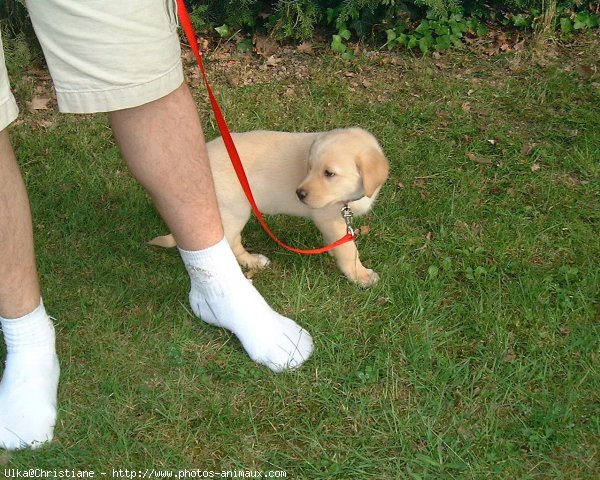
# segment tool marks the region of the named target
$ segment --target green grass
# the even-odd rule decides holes
[[[13,453],[0,458],[5,468],[91,468],[99,472],[120,469],[284,470],[297,479],[494,478],[597,478],[600,471],[599,287],[600,283],[600,75],[583,75],[576,66],[595,64],[600,40],[597,34],[585,36],[542,67],[527,55],[486,58],[453,51],[437,59],[378,54],[364,56],[351,63],[329,55],[313,57],[287,56],[281,65],[266,72],[241,57],[226,67],[209,62],[209,71],[232,129],[322,130],[355,124],[371,130],[380,140],[391,162],[391,176],[372,213],[364,221],[372,230],[358,245],[365,263],[380,273],[382,281],[366,291],[346,282],[329,256],[298,256],[277,248],[253,220],[246,229],[246,245],[272,258],[272,267],[253,278],[257,287],[277,310],[298,320],[315,338],[315,354],[301,370],[277,375],[252,363],[232,335],[194,320],[187,304],[188,279],[175,251],[147,247],[144,242],[166,230],[147,197],[126,172],[104,116],[74,117],[47,111],[29,115],[25,103],[34,91],[28,69],[13,65],[24,121],[10,130],[31,196],[41,277],[46,305],[56,320],[62,375],[55,441],[39,450]],[[274,230],[295,246],[314,246],[320,242],[315,228],[306,221],[270,218]],[[208,138],[217,136],[201,87],[196,91]],[[243,74],[255,81],[233,89],[230,79]],[[471,161],[467,152],[492,162],[489,166]]]

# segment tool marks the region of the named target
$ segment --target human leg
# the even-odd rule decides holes
[[[182,85],[168,96],[140,107],[110,113],[109,118],[124,158],[133,174],[148,191],[160,213],[176,239],[191,280],[190,300],[194,313],[207,323],[226,328],[236,335],[252,359],[276,371],[300,366],[312,353],[312,340],[309,334],[294,322],[274,312],[252,285],[243,275],[227,242],[223,240],[223,233],[202,131],[194,101],[186,86]]]
[[[56,418],[56,401],[59,370],[55,347],[54,329],[41,301],[35,263],[30,210],[26,192],[10,142],[8,133],[5,129],[0,132],[0,323],[7,349],[7,356],[0,384],[0,448],[14,449],[26,446],[35,446],[51,439]]]
[[[31,216],[27,195],[10,140],[7,127],[17,116],[18,108],[10,90],[0,38],[0,324],[7,351],[6,360],[1,371],[0,392],[0,448],[10,449],[38,445],[52,438],[56,415],[56,401],[59,370],[55,349],[54,328],[41,303],[34,253]]]
[[[0,310],[0,316],[8,318],[16,318],[30,312],[39,305],[40,293],[34,254],[32,225],[27,194],[25,189],[10,141],[8,131],[5,129],[0,132]]]

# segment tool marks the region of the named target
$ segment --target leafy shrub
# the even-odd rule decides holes
[[[368,41],[391,49],[396,47],[417,48],[424,52],[446,49],[461,42],[462,35],[468,31],[478,35],[486,32],[483,21],[500,23],[510,27],[535,29],[548,6],[556,7],[556,15],[552,17],[552,30],[559,30],[565,37],[577,30],[597,27],[597,16],[585,10],[574,13],[584,6],[581,0],[486,0],[273,0],[269,1],[251,0],[233,1],[191,0],[192,5],[202,6],[207,18],[206,22],[227,27],[227,31],[248,28],[253,31],[272,34],[276,39],[306,40],[312,37],[316,28],[333,30],[331,40],[331,49],[349,58],[354,53],[347,43],[353,40]]]
[[[396,46],[402,46],[408,49],[419,48],[423,53],[427,53],[431,50],[440,51],[448,49],[452,46],[461,44],[461,40],[465,32],[470,31],[478,35],[484,35],[487,31],[487,27],[475,18],[464,18],[462,14],[458,13],[454,13],[447,17],[437,17],[433,11],[429,11],[427,18],[422,20],[417,27],[411,30],[403,23],[395,28],[386,30],[387,38],[386,46],[390,50]]]
[[[292,38],[298,40],[305,40],[313,37],[314,29],[321,17],[321,12],[316,3],[311,0],[280,0],[275,7],[273,16],[270,23],[272,32],[279,38]]]
[[[329,0],[186,0],[192,21],[197,31],[204,33],[218,29],[219,35],[228,36],[236,32],[269,34],[279,40],[303,41],[313,37],[317,28],[331,33],[331,48],[349,58],[354,52],[348,45],[350,41],[363,41],[389,48],[415,48],[425,52],[445,49],[460,43],[465,32],[480,34],[486,32],[483,22],[500,23],[508,26],[535,30],[540,22],[550,22],[551,31],[559,31],[564,38],[569,38],[575,31],[598,27],[598,16],[587,10],[585,0]],[[24,0],[0,0],[0,20],[3,32],[15,35],[24,33],[29,39],[34,36],[24,5]],[[554,8],[553,15],[543,15],[550,7]]]

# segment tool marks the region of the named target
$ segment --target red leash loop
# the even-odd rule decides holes
[[[197,42],[195,33],[185,6],[184,0],[177,0],[178,16],[203,77],[216,121],[233,166],[242,187],[257,219],[269,236],[278,244],[282,247],[292,252],[304,254],[318,254],[326,252],[338,246],[354,239],[358,232],[349,226],[347,234],[338,240],[327,246],[320,248],[307,250],[294,248],[289,246],[283,242],[271,231],[259,210],[253,197],[249,183],[226,121],[209,83],[202,59],[202,55]]]

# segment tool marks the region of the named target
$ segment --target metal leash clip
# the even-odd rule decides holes
[[[347,203],[341,208],[341,214],[346,224],[347,229],[347,233],[354,237],[358,236],[360,232],[360,229],[355,229],[352,224],[353,220],[353,213]]]

